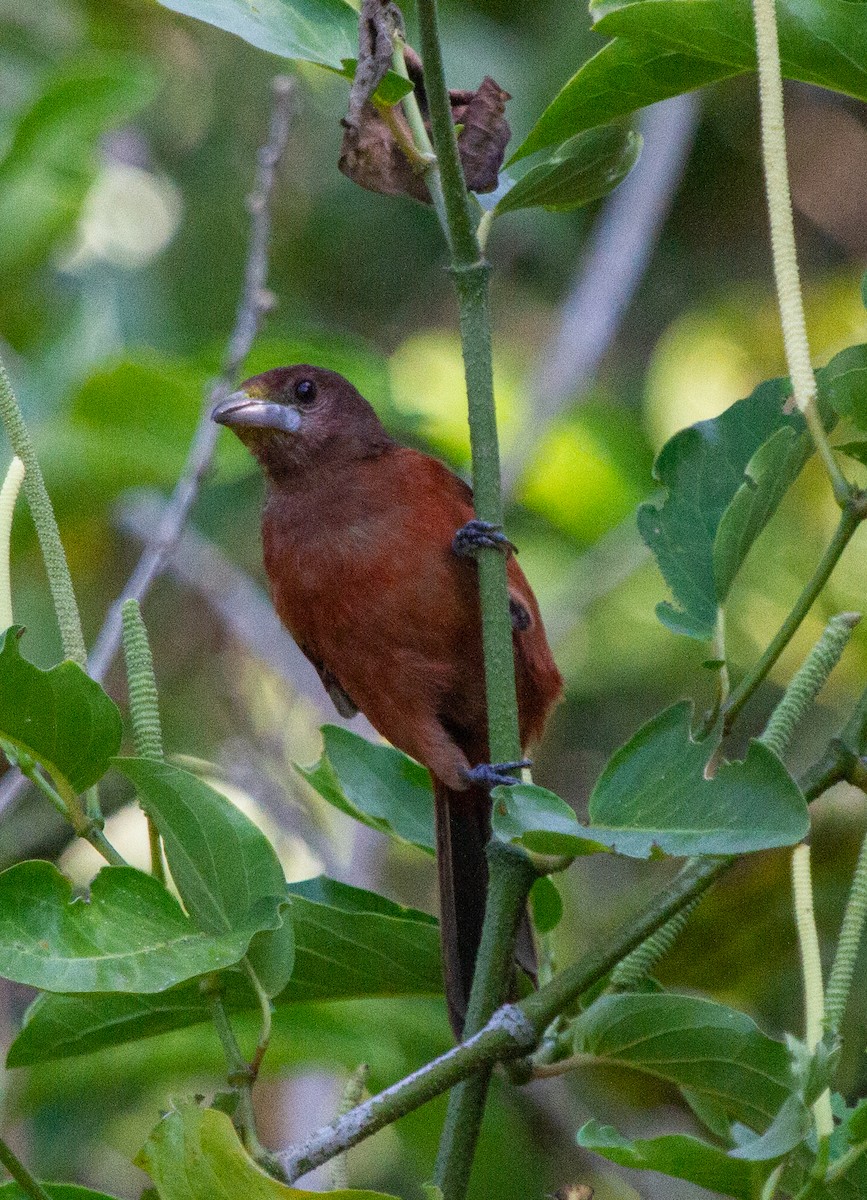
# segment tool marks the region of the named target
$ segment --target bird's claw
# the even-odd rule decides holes
[[[468,783],[485,788],[489,790],[496,786],[511,786],[520,781],[513,773],[532,766],[532,760],[524,759],[517,761],[491,764],[483,763],[467,769],[464,773],[464,777]]]
[[[457,555],[473,557],[480,549],[496,549],[506,553],[517,553],[517,549],[507,537],[500,526],[490,522],[474,518],[457,530],[452,542],[452,549]]]

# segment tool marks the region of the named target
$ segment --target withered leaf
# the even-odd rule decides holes
[[[388,66],[388,61],[379,76],[371,67],[365,88],[375,81],[357,111],[354,107],[355,87],[347,116],[343,121],[344,133],[338,166],[342,173],[364,188],[386,195],[406,195],[425,204],[431,202],[421,163],[411,158],[400,145],[412,147],[411,132],[399,104],[383,112],[368,100]],[[495,189],[511,130],[504,116],[506,102],[510,97],[492,78],[486,77],[477,90],[451,90],[450,95],[453,122],[459,127],[458,147],[468,189],[475,192],[488,192]],[[404,58],[426,128],[430,131],[427,97],[424,91],[421,60],[411,48],[405,47]],[[370,24],[360,37],[359,73],[365,52],[372,54],[370,43],[374,27]],[[379,63],[384,62],[384,53],[379,49]],[[383,0],[376,0],[381,10]]]

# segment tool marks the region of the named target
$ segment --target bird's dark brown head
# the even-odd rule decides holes
[[[308,469],[320,469],[379,454],[392,442],[368,401],[344,378],[335,372],[304,364],[275,368],[246,380],[238,389],[215,407],[211,415],[213,420],[230,428],[255,456],[272,479],[279,480]]]

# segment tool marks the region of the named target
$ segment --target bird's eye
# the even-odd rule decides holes
[[[294,394],[298,401],[309,404],[314,400],[317,391],[316,384],[311,380],[307,379],[303,379],[294,385]]]

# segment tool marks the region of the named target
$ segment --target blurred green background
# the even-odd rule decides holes
[[[0,343],[36,439],[92,641],[141,550],[131,527],[152,526],[155,496],[172,490],[234,317],[247,245],[246,195],[268,119],[270,77],[286,65],[232,37],[141,0],[0,0]],[[564,298],[580,273],[600,209],[556,216],[535,210],[499,221],[491,237],[497,380],[504,452],[515,480],[508,525],[542,606],[568,690],[537,759],[537,779],[582,808],[607,756],[655,711],[684,694],[706,708],[714,690],[705,647],[667,633],[653,613],[666,588],[634,533],[635,505],[653,494],[652,457],[675,429],[718,412],[784,366],[770,277],[752,78],[744,78],[703,95],[692,150],[646,273],[592,382],[568,401],[537,442],[527,436]],[[295,70],[302,100],[276,190],[270,284],[278,299],[244,373],[298,360],[340,369],[368,395],[395,434],[467,471],[468,449],[455,308],[436,221],[421,205],[362,192],[336,170],[346,82],[308,65]],[[317,758],[324,698],[264,664],[217,601],[238,570],[263,589],[258,533],[261,480],[240,447],[225,435],[191,521],[201,559],[162,577],[147,602],[169,751],[215,763],[215,774],[276,838],[291,878],[326,871],[424,908],[436,904],[430,864],[323,810],[290,765]],[[12,1140],[40,1175],[89,1183],[126,1198],[138,1196],[147,1179],[128,1164],[170,1095],[216,1088],[221,1064],[215,1033],[202,1028],[3,1079],[3,1119]],[[574,1132],[590,1113],[630,1134],[691,1127],[676,1094],[624,1074],[588,1070],[561,1083],[497,1093],[485,1129],[473,1196],[536,1200],[571,1182],[593,1182],[599,1199],[699,1197],[698,1189],[593,1163],[574,1146]],[[858,283],[867,253],[867,112],[857,103],[794,85],[788,90],[793,190],[815,360],[867,336]],[[345,1071],[369,1060],[372,1088],[392,1081],[448,1045],[442,1003],[430,1001],[307,1006],[281,1018],[260,1098],[265,1139],[281,1145],[333,1116]],[[707,899],[661,972],[666,983],[705,992],[746,1009],[772,1034],[802,1026],[785,853],[752,857]],[[442,5],[451,85],[474,86],[489,72],[514,96],[507,112],[519,140],[564,81],[599,44],[582,7],[568,0],[466,0]],[[736,673],[766,645],[820,554],[837,519],[827,488],[811,465],[753,551],[728,608],[729,647]],[[557,963],[595,944],[666,882],[674,863],[640,864],[603,855],[586,858],[557,880],[568,914],[550,942]],[[431,1166],[444,1107],[432,1104],[351,1154],[350,1181],[418,1200]],[[865,820],[860,797],[841,788],[821,802],[814,840],[820,927],[832,939]],[[61,654],[32,524],[21,506],[12,542],[16,619],[27,625],[26,653],[44,666]],[[744,735],[759,728],[785,681],[830,613],[863,605],[866,537],[862,529],[814,612],[743,721]],[[31,855],[58,856],[83,884],[96,865],[31,797],[0,825],[1,864]],[[860,631],[792,758],[797,771],[820,749],[867,678],[867,637]],[[118,781],[112,837],[130,856],[143,849],[143,830]],[[29,996],[6,985],[0,1009],[7,1044]],[[867,1085],[863,1055],[850,1050],[845,1075],[853,1090]],[[122,704],[123,676],[116,664],[107,686]]]

